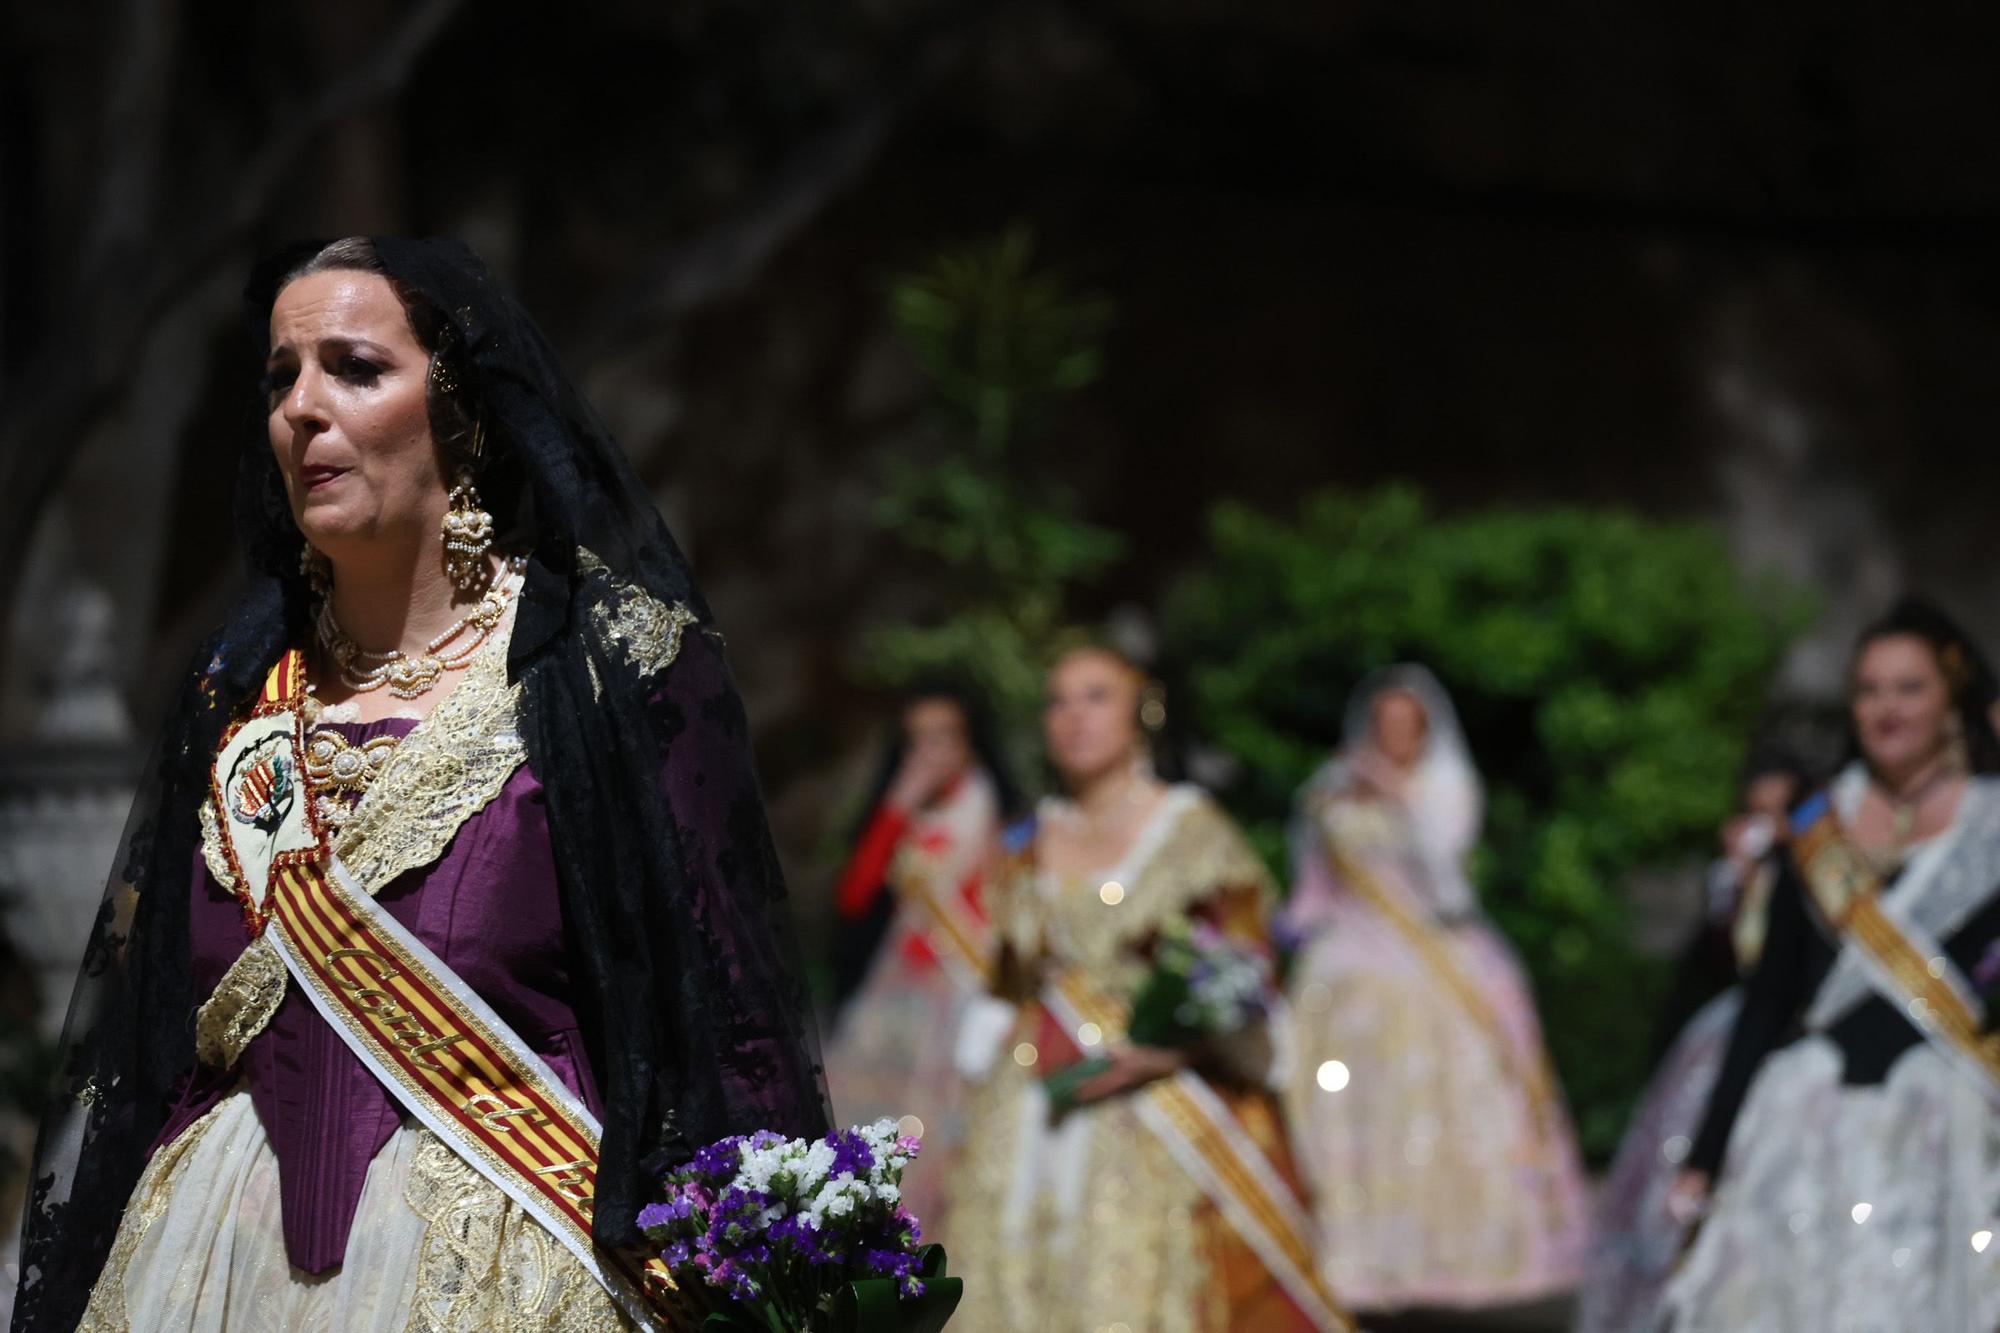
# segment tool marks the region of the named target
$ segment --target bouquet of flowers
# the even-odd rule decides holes
[[[896,1122],[887,1119],[808,1141],[765,1132],[719,1140],[662,1179],[663,1198],[640,1211],[637,1221],[684,1292],[683,1305],[705,1311],[704,1333],[875,1333],[937,1333],[961,1298],[960,1282],[945,1275],[944,1253],[938,1245],[920,1247],[919,1221],[900,1205],[900,1175],[919,1152],[918,1140],[898,1136]]]
[[[1210,1038],[1239,1031],[1268,1012],[1274,976],[1269,957],[1199,918],[1177,922],[1161,930],[1152,947],[1149,971],[1134,997],[1126,1037],[1136,1045],[1172,1048],[1191,1048]],[[1043,1084],[1058,1115],[1076,1107],[1078,1089],[1111,1067],[1110,1059],[1099,1055],[1075,1062],[1045,1077]]]

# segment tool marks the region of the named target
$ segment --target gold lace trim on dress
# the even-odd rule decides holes
[[[1174,825],[1137,870],[1116,903],[1106,903],[1092,884],[1087,892],[1074,884],[1059,885],[1050,896],[1023,882],[1012,896],[1017,910],[1028,903],[1041,928],[1034,932],[1062,966],[1079,966],[1100,982],[1122,989],[1136,984],[1145,966],[1132,949],[1207,900],[1248,890],[1263,909],[1276,893],[1268,870],[1238,829],[1209,796],[1200,795],[1171,817]],[[1032,860],[1017,863],[1019,872],[1034,873]],[[1011,937],[1025,943],[1022,932]]]
[[[221,887],[233,894],[237,887],[235,873],[229,864],[227,853],[222,843],[218,815],[211,796],[202,802],[199,811],[199,819],[201,827],[203,856],[210,873]]]
[[[493,800],[526,757],[516,723],[520,686],[507,681],[505,638],[496,636],[438,708],[399,742],[335,837],[334,848],[347,869],[371,896],[403,872],[438,860],[463,823]],[[273,1017],[286,992],[287,974],[280,957],[260,938],[239,955],[196,1014],[197,1052],[205,1063],[228,1069]],[[209,801],[201,809],[204,859],[225,888],[234,888],[220,844],[219,817]]]
[[[421,1141],[413,1156],[405,1187],[406,1203],[427,1223],[418,1260],[410,1333],[451,1333],[474,1328],[490,1333],[589,1333],[632,1326],[594,1277],[537,1222],[427,1130],[418,1130]]]
[[[223,1071],[232,1068],[252,1039],[266,1027],[284,998],[287,976],[285,964],[267,939],[259,936],[235,960],[196,1014],[196,1052],[201,1063]]]
[[[520,684],[507,681],[506,639],[498,636],[436,710],[403,738],[335,839],[334,850],[347,870],[371,897],[402,873],[438,860],[462,824],[493,800],[525,758],[525,746],[516,729]]]
[[[166,1210],[172,1198],[172,1178],[179,1164],[191,1154],[230,1099],[226,1097],[155,1154],[143,1172],[121,1218],[119,1228],[76,1333],[130,1333],[131,1326],[126,1304],[126,1276],[141,1241]]]

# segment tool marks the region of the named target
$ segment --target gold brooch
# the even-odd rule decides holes
[[[318,814],[330,826],[338,826],[385,768],[398,743],[398,737],[383,735],[355,745],[335,731],[318,731],[308,738],[304,759],[305,772],[314,789]]]

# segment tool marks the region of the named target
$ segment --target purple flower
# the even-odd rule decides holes
[[[717,1263],[706,1278],[709,1285],[726,1289],[735,1298],[741,1300],[753,1299],[761,1293],[761,1286],[745,1272],[731,1261],[725,1260]]]
[[[738,1245],[761,1229],[763,1212],[773,1204],[770,1195],[760,1191],[751,1191],[731,1186],[710,1213],[707,1235],[718,1247]]]
[[[649,1204],[641,1210],[636,1220],[636,1224],[642,1231],[665,1226],[685,1215],[685,1205],[681,1204],[681,1211],[677,1214],[674,1209],[680,1201],[669,1203],[657,1203]]]
[[[863,1267],[869,1273],[876,1276],[889,1276],[904,1277],[914,1270],[914,1257],[901,1251],[871,1248],[863,1253]]]
[[[914,1251],[919,1246],[922,1234],[919,1219],[905,1208],[898,1206],[891,1218],[893,1233],[904,1248]]]
[[[915,1250],[922,1234],[916,1217],[875,1197],[871,1182],[896,1179],[900,1169],[889,1164],[916,1156],[921,1144],[909,1137],[882,1143],[854,1129],[828,1135],[823,1141],[831,1158],[828,1180],[807,1191],[794,1169],[777,1170],[764,1190],[738,1184],[746,1153],[805,1146],[767,1131],[718,1141],[661,1180],[659,1196],[640,1210],[637,1220],[671,1271],[693,1275],[736,1300],[756,1303],[767,1317],[773,1309],[816,1308],[831,1284],[868,1276],[888,1278],[906,1300],[923,1292]],[[845,1209],[837,1215],[806,1211],[809,1207]]]
[[[834,1160],[829,1174],[836,1178],[845,1174],[857,1179],[865,1179],[876,1164],[873,1151],[862,1136],[852,1130],[845,1130],[829,1135],[825,1142],[834,1149]]]
[[[689,1163],[689,1169],[696,1174],[718,1179],[718,1183],[725,1182],[734,1176],[741,1163],[741,1145],[744,1140],[740,1137],[728,1137],[720,1140],[700,1150]]]
[[[811,1266],[822,1266],[847,1263],[849,1238],[836,1231],[828,1231],[818,1226],[807,1215],[799,1214],[782,1220],[773,1226],[769,1234],[771,1241],[804,1257]]]

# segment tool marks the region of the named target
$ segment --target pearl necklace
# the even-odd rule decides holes
[[[433,639],[416,655],[394,650],[379,653],[362,650],[339,625],[332,612],[330,595],[320,598],[316,628],[321,643],[336,664],[346,686],[358,693],[367,693],[385,687],[404,700],[418,698],[434,687],[446,672],[465,668],[505,615],[524,582],[525,556],[511,557],[475,608]],[[469,633],[470,641],[453,648],[454,641]]]

